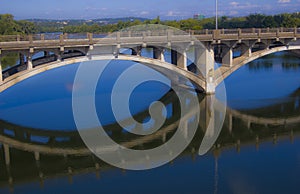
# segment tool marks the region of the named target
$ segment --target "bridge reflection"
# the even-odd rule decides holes
[[[4,121],[0,121],[0,140],[1,144],[0,177],[0,187],[4,187],[10,185],[12,191],[15,184],[22,182],[33,181],[39,180],[42,188],[44,179],[59,176],[68,176],[70,184],[72,184],[72,176],[78,174],[95,172],[97,178],[100,178],[100,172],[115,169],[115,167],[110,166],[93,155],[84,144],[76,130],[71,132],[29,128],[15,125]],[[210,151],[217,158],[222,152],[223,148],[234,147],[239,153],[243,145],[255,145],[258,150],[260,142],[271,141],[275,144],[282,137],[289,136],[291,141],[300,133],[300,121],[299,108],[295,107],[295,101],[289,101],[289,102],[273,105],[263,109],[258,109],[246,111],[235,110],[228,108],[225,122],[222,130],[218,138]],[[114,140],[125,147],[138,150],[150,149],[161,145],[168,141],[173,135],[177,129],[180,118],[180,105],[176,95],[172,90],[159,100],[170,110],[171,114],[167,115],[166,122],[160,130],[148,136],[138,136],[126,131],[117,123],[112,124],[105,126],[106,133]],[[193,140],[180,157],[190,155],[193,160],[198,156],[198,150],[206,133],[219,133],[216,131],[206,131],[208,124],[208,115],[213,114],[209,107],[210,97],[198,94],[194,94],[198,96],[201,105],[200,120],[196,134]],[[187,106],[191,111],[183,117],[186,121],[186,126],[183,136],[189,136],[189,125],[196,120],[191,119],[199,112]],[[145,121],[149,116],[148,109],[134,116],[137,121]],[[264,111],[271,111],[275,114],[266,117]],[[126,119],[121,122],[129,126],[133,125]],[[287,111],[282,114],[282,107],[286,107]],[[145,130],[149,129],[149,126],[145,126]],[[187,101],[190,96],[186,96]]]

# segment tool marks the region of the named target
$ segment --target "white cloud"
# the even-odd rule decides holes
[[[174,16],[174,12],[173,11],[169,11],[166,16]]]
[[[140,15],[148,15],[150,13],[147,11],[144,11],[140,12]]]
[[[163,15],[167,17],[182,17],[190,14],[191,13],[187,13],[179,11],[170,10],[167,12],[165,12],[160,15]]]
[[[230,5],[235,7],[239,5],[239,3],[237,2],[230,2]]]
[[[290,0],[278,0],[278,3],[290,3],[292,1]]]

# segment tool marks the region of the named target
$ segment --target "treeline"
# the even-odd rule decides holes
[[[125,28],[137,25],[146,24],[159,24],[166,25],[177,28],[183,30],[190,30],[215,29],[215,18],[207,18],[202,20],[188,19],[178,21],[174,20],[163,21],[158,17],[152,20],[147,20],[142,22],[138,20],[123,22],[121,21],[115,24],[101,25],[96,24],[90,25],[85,24],[77,26],[66,26],[60,29],[62,32],[69,33],[80,33],[84,32],[99,33],[104,33],[117,31]],[[274,28],[283,27],[287,28],[300,27],[300,13],[295,13],[289,14],[289,13],[273,15],[256,14],[252,14],[245,17],[238,17],[232,18],[225,16],[220,17],[218,21],[219,25],[218,24],[219,28],[229,29],[240,28]]]
[[[6,35],[25,34],[32,34],[37,32],[37,29],[34,23],[24,20],[22,20],[18,21],[14,20],[14,16],[10,14],[0,14],[0,34],[2,35]]]
[[[9,14],[0,15],[0,34],[25,34],[53,32],[76,33],[84,33],[88,32],[95,33],[103,33],[114,32],[129,27],[144,24],[159,24],[166,25],[183,30],[190,30],[213,29],[215,28],[215,18],[206,18],[202,20],[188,19],[183,20],[163,21],[158,17],[152,20],[138,20],[122,21],[107,24],[99,23],[95,21],[91,23],[87,22],[82,24],[76,25],[74,23],[46,21],[41,22],[32,22],[24,20],[19,21],[15,21],[13,16]],[[218,22],[220,28],[230,29],[235,28],[265,28],[269,27],[271,28],[284,27],[289,28],[296,27],[300,27],[300,13],[285,13],[283,14],[272,15],[256,14],[251,14],[245,17],[235,17],[233,18],[225,16],[220,17]]]

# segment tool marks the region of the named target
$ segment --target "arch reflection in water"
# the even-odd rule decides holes
[[[0,141],[2,146],[1,152],[5,160],[1,160],[0,169],[0,187],[7,187],[8,185],[12,188],[22,182],[29,182],[40,180],[42,188],[45,180],[54,178],[67,177],[72,184],[73,176],[80,174],[96,172],[96,177],[100,177],[100,171],[103,172],[115,171],[115,167],[109,165],[95,157],[85,146],[77,132],[51,131],[34,129],[17,126],[2,121],[0,125],[1,129]],[[252,144],[258,149],[261,142],[268,141],[272,141],[275,145],[282,136],[289,136],[292,142],[299,131],[300,118],[298,109],[290,110],[289,114],[285,111],[284,118],[278,114],[268,118],[263,114],[261,109],[252,110],[248,112],[228,109],[225,124],[219,137],[211,150],[211,151],[217,159],[223,148],[233,147],[240,151],[242,146]],[[176,110],[181,107],[174,91],[169,91],[160,101],[171,109],[171,114],[167,116],[166,122],[160,130],[153,134],[145,137],[132,134],[126,131],[118,124],[113,124],[105,126],[106,133],[115,141],[126,147],[138,150],[151,149],[167,142],[174,134],[178,126],[180,116]],[[201,107],[201,113],[200,122],[195,136],[192,141],[178,159],[179,160],[187,155],[191,155],[195,160],[197,151],[196,151],[207,137],[215,137],[218,132],[210,131],[208,125],[205,114],[214,114],[209,110],[211,101],[210,97],[198,96]],[[194,134],[190,134],[188,128],[195,120],[191,119],[192,111],[187,116],[187,126],[182,135],[187,137]],[[135,115],[136,120],[143,120],[149,116],[148,110]],[[279,112],[280,114],[282,104],[267,107],[268,111]],[[284,106],[288,107],[296,103],[292,101],[288,101]],[[125,118],[122,122],[126,125],[131,125]]]
[[[77,90],[73,91],[72,102],[74,119],[80,135],[85,143],[94,154],[103,160],[108,163],[124,169],[139,170],[143,170],[158,167],[176,158],[186,147],[190,143],[197,128],[199,117],[199,103],[195,92],[178,87],[172,86],[172,90],[176,93],[180,107],[179,111],[180,115],[178,127],[177,131],[173,134],[172,138],[164,144],[151,149],[143,150],[137,150],[129,149],[125,146],[119,144],[115,142],[106,134],[98,117],[94,100],[97,81],[108,64],[107,62],[102,63],[99,61],[86,63],[80,66],[75,77],[75,85],[80,82],[85,86],[81,91]],[[164,122],[164,116],[160,114],[165,111],[162,102],[156,102],[150,106],[149,113],[150,122],[154,122],[154,126],[145,130],[144,125],[130,118],[131,114],[129,108],[130,96],[138,85],[146,81],[155,81],[166,84],[164,80],[157,78],[153,79],[154,75],[150,74],[141,77],[137,76],[129,78],[133,71],[142,72],[142,68],[138,65],[134,65],[120,75],[114,86],[111,96],[112,111],[117,119],[123,117],[119,115],[128,115],[131,122],[129,126],[135,126],[130,131],[135,134],[140,135],[149,135],[156,131]],[[211,120],[219,126],[209,124],[213,129],[220,130],[223,122],[224,113],[220,119],[214,120],[213,114],[207,114],[206,117],[209,121]],[[188,123],[191,119],[196,122],[190,123],[189,130],[190,136],[183,135],[187,129]],[[183,83],[187,83],[189,81],[179,74],[175,74],[173,77],[179,76]],[[92,130],[86,130],[90,126],[97,126],[97,128]],[[221,114],[225,112],[225,108],[219,110]],[[121,124],[124,129],[128,130],[127,126]],[[214,99],[211,104],[214,105]]]

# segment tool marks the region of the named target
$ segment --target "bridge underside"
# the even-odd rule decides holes
[[[95,55],[91,57],[85,56],[66,59],[62,61],[58,61],[52,62],[37,66],[31,69],[27,69],[23,71],[21,71],[6,78],[4,80],[0,86],[0,92],[5,90],[10,87],[26,79],[36,75],[43,72],[56,68],[77,63],[82,63],[93,60],[93,61],[102,60],[124,60],[138,62],[158,71],[170,79],[172,84],[178,85],[184,87],[188,87],[185,82],[181,82],[181,78],[185,78],[192,82],[196,87],[199,91],[205,91],[205,80],[202,76],[198,76],[191,72],[180,68],[169,63],[155,59],[147,58],[138,56],[126,55],[120,55],[116,57],[112,55]]]

